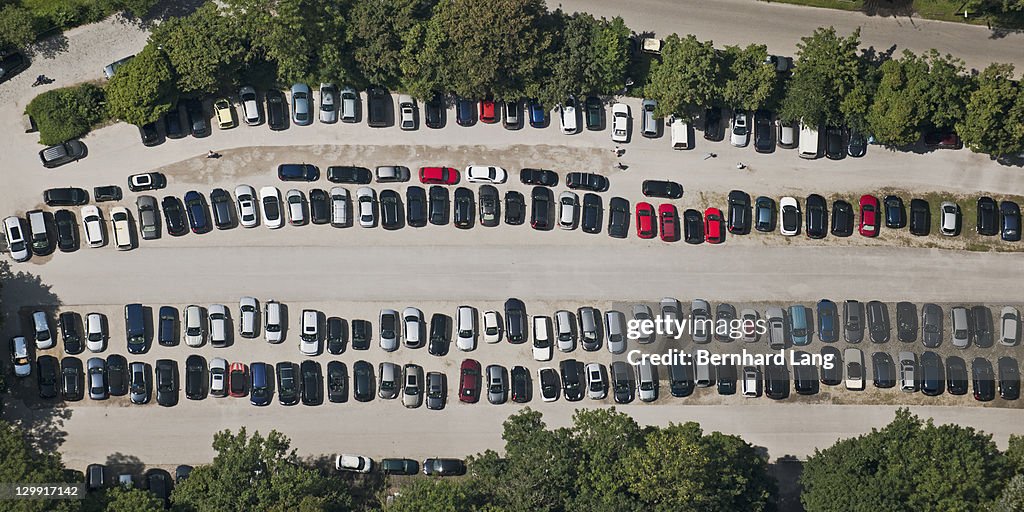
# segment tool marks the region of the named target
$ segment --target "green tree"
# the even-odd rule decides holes
[[[0,48],[12,46],[18,48],[25,48],[33,42],[36,36],[35,25],[35,18],[28,9],[14,4],[10,4],[0,8]]]
[[[625,475],[629,472],[625,459],[632,451],[642,446],[644,435],[639,426],[632,417],[612,409],[577,410],[573,417],[572,436],[578,446],[579,458],[576,497],[568,509],[576,511],[609,511],[624,512],[645,510],[646,506],[638,497],[629,491]]]
[[[611,95],[624,85],[628,58],[630,32],[621,18],[617,17],[609,21],[605,18],[595,19],[592,15],[578,12],[566,17],[557,10],[552,16],[563,18],[560,29],[560,41],[554,47],[558,49],[551,55],[551,76],[544,79],[545,93],[541,95],[541,100],[549,104],[562,101],[569,95],[581,96],[591,94]]]
[[[766,45],[751,44],[744,48],[736,46],[727,46],[721,55],[723,60],[722,69],[725,74],[725,82],[721,92],[723,103],[732,109],[752,111],[766,107],[772,99],[776,96],[779,84],[778,74],[773,66],[764,64],[768,56]]]
[[[104,499],[106,512],[161,512],[165,510],[163,502],[152,493],[147,490],[132,488],[128,489],[120,486],[106,490]]]
[[[924,94],[928,83],[928,74],[927,63],[906,49],[901,59],[888,60],[881,65],[881,79],[867,118],[872,133],[878,142],[890,146],[905,146],[915,143],[920,137],[920,128],[927,114],[926,98]]]
[[[112,0],[113,5],[118,9],[125,11],[131,15],[140,18],[146,16],[158,0]]]
[[[0,421],[0,482],[13,483],[59,483],[70,482],[65,475],[59,453],[48,451],[42,452],[30,443],[25,433],[20,429],[5,421]],[[75,511],[79,510],[80,502],[76,500],[9,500],[4,502],[3,510],[12,512]]]
[[[368,83],[393,87],[399,86],[402,75],[401,65],[404,42],[403,36],[415,26],[424,23],[429,19],[434,2],[430,0],[361,0],[356,2],[349,14],[351,27],[349,34],[349,43],[352,50],[352,56],[362,75]]]
[[[148,44],[137,56],[119,69],[117,74],[112,78],[106,88],[107,106],[111,116],[132,124],[139,125],[155,121],[172,107],[175,95],[174,82],[174,75],[165,53]]]
[[[646,435],[644,446],[630,453],[625,463],[629,470],[625,477],[630,489],[656,511],[680,511],[733,510],[760,511],[771,510],[774,496],[774,482],[767,473],[767,461],[756,453],[755,448],[737,437],[716,433],[705,436],[697,423],[690,422],[683,424],[673,424]]]
[[[859,28],[846,38],[840,38],[833,27],[816,29],[812,35],[804,37],[798,45],[796,66],[781,105],[780,116],[785,121],[798,120],[805,124],[814,126],[824,124],[835,126],[843,125],[856,111],[864,111],[865,97],[867,89],[862,82],[864,73],[862,61],[858,56]],[[857,92],[856,97],[851,98],[845,110],[842,106],[843,100],[853,92]]]
[[[188,478],[173,491],[172,499],[176,506],[199,512],[231,510],[302,511],[316,511],[348,506],[350,498],[340,483],[315,469],[303,466],[298,460],[288,438],[273,429],[264,439],[258,432],[248,437],[243,426],[236,435],[227,430],[214,434],[213,447],[217,453],[211,464],[196,467]]]
[[[645,94],[658,102],[656,115],[661,116],[672,114],[686,118],[692,117],[698,109],[704,108],[720,95],[719,80],[721,76],[720,62],[711,41],[704,42],[698,41],[692,34],[682,38],[673,33],[665,39],[660,61],[653,61],[649,77],[649,82],[645,88]]]
[[[222,16],[216,3],[208,2],[188,16],[172,18],[156,26],[149,39],[149,44],[165,51],[177,75],[177,89],[183,93],[214,93],[235,86],[249,52],[247,42],[241,35],[232,17]]]
[[[1018,512],[1024,509],[1024,475],[1018,474],[1011,478],[991,509],[992,512]]]
[[[86,134],[94,126],[107,119],[107,113],[104,105],[105,99],[104,90],[92,84],[86,83],[78,86],[55,89],[43,93],[32,99],[25,110],[35,121],[39,131],[41,144],[48,145],[58,144]]]
[[[900,409],[891,423],[882,429],[854,438],[845,439],[824,450],[818,450],[806,461],[801,479],[804,488],[801,498],[807,512],[840,511],[896,511],[913,510],[974,511],[986,509],[998,495],[1004,483],[998,476],[1006,472],[1006,457],[997,450],[990,436],[959,425],[934,425]]]
[[[977,89],[971,93],[964,121],[957,125],[957,130],[964,142],[972,151],[986,153],[998,157],[1016,154],[1024,152],[1024,94],[1020,85],[1014,81],[1013,65],[999,63],[988,65],[977,78]]]
[[[1024,436],[1013,434],[1009,436],[1008,447],[1005,453],[1008,459],[1010,465],[1015,474],[1024,474]]]
[[[401,495],[397,497],[392,505],[385,507],[385,512],[461,512],[471,510],[479,510],[484,502],[473,488],[473,484],[454,480],[447,480],[439,479],[415,479],[408,485],[401,487]]]
[[[970,75],[966,73],[963,61],[948,54],[943,56],[933,49],[923,56],[928,65],[928,77],[923,94],[926,107],[926,122],[935,127],[952,127],[963,121],[966,111],[966,104],[974,85]]]

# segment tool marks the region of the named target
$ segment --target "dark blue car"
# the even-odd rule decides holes
[[[529,112],[529,121],[531,126],[535,128],[541,128],[547,125],[546,112],[540,101],[536,99],[530,100],[528,108]]]
[[[461,126],[473,126],[476,121],[476,111],[474,101],[464,98],[458,98],[456,104],[457,124]]]
[[[822,299],[817,304],[818,331],[819,339],[823,342],[830,343],[838,340],[838,324],[837,320],[838,312],[836,304],[832,301],[827,299]]]
[[[184,197],[185,208],[192,232],[198,234],[209,232],[211,229],[211,223],[207,211],[205,201],[202,195],[195,191],[189,191]]]

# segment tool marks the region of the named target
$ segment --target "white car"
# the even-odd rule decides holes
[[[588,363],[585,368],[585,372],[587,380],[588,397],[594,400],[601,400],[605,398],[607,394],[607,382],[606,375],[602,367],[599,363]]]
[[[483,316],[483,340],[487,343],[496,343],[500,341],[502,337],[502,323],[497,311],[486,311]]]
[[[747,366],[743,368],[743,374],[741,384],[743,396],[749,398],[758,398],[761,394],[761,381],[759,373],[756,367]]]
[[[184,339],[187,345],[191,347],[198,347],[202,345],[204,341],[204,329],[202,319],[202,312],[200,307],[196,305],[190,305],[185,308],[183,323]]]
[[[305,198],[303,193],[297,189],[291,189],[286,192],[286,199],[289,221],[293,225],[298,226],[306,224],[305,207],[304,209]]]
[[[398,101],[400,113],[400,128],[407,131],[416,129],[416,100],[410,96],[402,94],[403,95],[399,95]]]
[[[404,324],[405,338],[405,345],[412,348],[420,347],[423,343],[424,320],[422,311],[413,307],[408,307],[403,310],[402,315]]]
[[[630,116],[630,110],[629,106],[623,103],[617,103],[612,106],[612,125],[611,136],[613,141],[623,143],[627,142],[629,134]]]
[[[371,228],[375,226],[377,222],[376,199],[375,191],[371,188],[367,187],[360,187],[357,191],[357,201],[359,209],[359,222],[362,227],[367,228]]]
[[[255,338],[257,329],[257,318],[258,306],[257,301],[254,297],[248,296],[242,296],[239,301],[239,309],[240,313],[239,324],[239,333],[244,338]]]
[[[113,229],[113,237],[114,243],[118,250],[129,250],[133,248],[131,233],[131,225],[128,210],[124,207],[119,206],[111,208],[110,212]]]
[[[543,316],[533,316],[533,345],[532,350],[533,356],[536,361],[551,361],[553,354],[553,345],[551,323],[551,318]]]
[[[257,200],[255,191],[250,185],[239,185],[234,190],[238,211],[239,223],[246,228],[251,228],[258,225],[259,219]]]
[[[458,350],[469,351],[475,350],[477,334],[476,323],[477,313],[476,309],[470,306],[462,305],[457,308],[456,318],[457,326],[457,338],[456,342]]]
[[[28,346],[26,338],[21,336],[11,337],[11,352],[14,372],[17,377],[26,377],[31,374],[32,366],[29,354]]]
[[[860,349],[853,348],[849,348],[844,351],[844,361],[846,368],[845,387],[849,390],[864,390],[865,371],[863,354]]]
[[[243,86],[239,92],[239,96],[243,119],[246,124],[250,126],[258,125],[262,123],[262,117],[259,108],[259,101],[255,89],[251,86]]]
[[[208,307],[207,312],[209,339],[213,347],[221,347],[226,346],[228,339],[228,317],[229,313],[227,307],[222,304],[213,304]]]
[[[555,315],[555,330],[558,349],[562,352],[570,352],[574,350],[576,346],[576,323],[571,312],[564,310],[558,310]]]
[[[227,380],[228,364],[224,358],[217,357],[210,360],[209,364],[210,382],[210,386],[209,390],[211,395],[216,396],[224,396],[228,394],[226,378]]]
[[[955,203],[951,202],[943,202],[941,205],[941,234],[948,236],[954,236],[958,234],[959,228],[960,207]]]
[[[373,461],[371,458],[359,455],[340,454],[336,458],[336,469],[340,471],[349,471],[363,473],[369,473],[372,469],[373,465]]]
[[[9,251],[13,259],[18,262],[26,261],[31,256],[24,235],[20,218],[16,216],[5,217],[4,223]]]
[[[89,313],[86,318],[87,349],[92,352],[102,352],[105,348],[106,343],[108,336],[106,325],[106,318],[101,313]]]
[[[1001,325],[1000,344],[1007,346],[1014,346],[1018,343],[1020,328],[1020,316],[1018,311],[1013,307],[1006,306],[1002,309],[1000,317],[1001,319]]]
[[[87,243],[92,247],[102,247],[106,242],[104,228],[104,223],[99,208],[94,205],[86,205],[81,208],[81,215]]]
[[[579,128],[577,120],[576,99],[570,96],[560,110],[560,116],[561,130],[563,134],[574,134],[578,132]]]
[[[281,206],[280,194],[277,188],[272,186],[261,187],[259,194],[260,200],[262,207],[262,215],[266,226],[271,229],[277,229],[282,227],[284,223],[284,216]]]
[[[787,196],[781,198],[779,204],[780,211],[779,222],[781,234],[787,236],[794,236],[799,232],[801,221],[800,208],[795,198]]]
[[[350,196],[348,190],[342,187],[331,187],[330,193],[332,204],[332,210],[331,225],[337,227],[345,227],[350,224],[349,215],[349,208]]]
[[[35,311],[32,316],[34,329],[34,339],[36,343],[36,347],[43,350],[51,348],[55,345],[55,341],[52,335],[47,316],[44,311]]]
[[[318,310],[306,309],[302,311],[301,318],[300,351],[303,355],[316,356],[319,352],[319,314]]]
[[[576,228],[578,221],[579,200],[576,193],[569,191],[564,191],[559,196],[559,220],[558,224],[561,229],[572,230]]]
[[[338,118],[337,108],[338,98],[338,90],[333,84],[327,83],[321,83],[319,88],[320,96],[320,109],[319,118],[321,123],[335,123]]]
[[[750,136],[750,128],[747,113],[740,111],[736,111],[731,121],[731,136],[730,141],[733,146],[738,147],[745,147],[748,145]]]
[[[503,184],[507,179],[507,174],[505,170],[499,167],[489,166],[472,165],[467,167],[466,172],[467,181],[471,183],[482,183]]]
[[[280,302],[270,299],[264,303],[264,333],[266,341],[274,344],[279,343],[283,340],[284,328],[284,307]]]

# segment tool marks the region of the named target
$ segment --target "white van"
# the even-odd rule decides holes
[[[265,303],[265,311],[264,316],[265,320],[264,331],[266,340],[271,343],[280,343],[283,338],[283,316],[282,305],[278,302],[270,300]]]
[[[819,131],[814,127],[801,123],[799,139],[799,154],[800,158],[809,159],[815,159],[819,157],[820,147],[820,142]]]
[[[694,361],[695,375],[695,383],[697,387],[709,387],[714,384],[714,380],[712,376],[711,368],[709,364],[701,364]]]
[[[674,116],[670,116],[669,121],[671,136],[672,148],[676,150],[687,150],[692,149],[691,141],[689,136],[690,128],[689,123],[680,118]]]
[[[477,316],[475,308],[463,305],[458,307],[457,312],[457,347],[463,351],[471,351],[475,349],[477,328]]]

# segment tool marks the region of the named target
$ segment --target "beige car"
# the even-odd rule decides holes
[[[237,124],[234,108],[230,102],[224,98],[214,101],[214,109],[218,124],[220,129],[227,129],[234,128]]]
[[[846,369],[845,387],[849,390],[864,390],[865,374],[863,354],[861,350],[853,348],[849,348],[844,351],[844,358]]]

